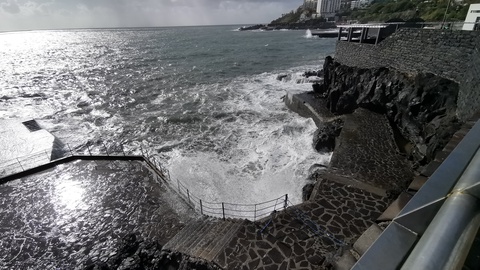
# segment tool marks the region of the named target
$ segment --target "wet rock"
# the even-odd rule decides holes
[[[461,125],[456,115],[457,108],[456,104],[458,95],[459,87],[458,83],[433,74],[413,72],[408,74],[386,68],[380,68],[364,69],[342,65],[334,61],[331,57],[326,57],[324,65],[324,83],[328,109],[337,114],[348,114],[360,107],[379,113],[385,114],[393,125],[398,129],[402,136],[412,143],[413,147],[410,159],[420,164],[425,164],[432,160],[436,152],[442,148]]]
[[[279,81],[287,81],[291,80],[291,75],[289,74],[281,74],[277,75],[276,79]]]
[[[332,121],[322,123],[320,127],[315,132],[313,138],[313,148],[319,152],[332,152],[335,147],[335,138],[339,136],[343,125],[343,121],[340,117]]]
[[[242,31],[257,30],[266,28],[266,26],[262,24],[256,24],[258,25],[248,26],[244,26],[239,28],[238,30]]]
[[[303,202],[308,201],[314,189],[315,185],[314,183],[307,183],[302,189],[302,200]]]

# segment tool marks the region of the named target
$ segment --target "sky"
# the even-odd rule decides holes
[[[77,28],[112,27],[138,27],[161,26],[210,25],[237,24],[246,24],[267,23],[296,8],[302,4],[304,0],[0,0],[0,31]]]

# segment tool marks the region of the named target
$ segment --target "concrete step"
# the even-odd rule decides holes
[[[224,220],[213,218],[206,219],[202,219],[189,224],[166,244],[163,249],[180,252],[191,257],[200,258],[211,262],[215,256],[222,250],[225,245],[229,243],[231,239],[237,232],[240,227],[243,223],[241,220]]]
[[[353,247],[356,252],[361,256],[364,254],[373,243],[380,235],[383,231],[378,225],[374,223],[374,224],[369,227],[358,239],[354,244]]]
[[[334,270],[350,270],[354,265],[357,261],[356,259],[349,250],[348,250],[344,252],[344,253],[334,264]]]
[[[203,234],[201,238],[197,241],[193,243],[189,250],[190,254],[195,255],[197,258],[202,253],[204,248],[208,247],[212,242],[212,241],[217,240],[218,235],[222,235],[222,232],[221,234],[223,228],[231,226],[231,222],[224,222],[218,221],[220,222],[212,223],[210,226]]]
[[[193,233],[197,230],[204,225],[204,223],[205,219],[200,219],[202,220],[193,221],[188,224],[178,233],[164,245],[163,249],[166,250],[178,250],[179,246],[188,239],[191,238]]]
[[[211,261],[215,260],[214,259],[224,248],[226,246],[230,243],[232,239],[237,233],[240,228],[244,225],[246,221],[242,221],[244,222],[235,222],[233,223],[224,230],[223,235],[218,235],[214,242],[213,240],[211,244],[211,245],[205,248],[204,250],[205,251],[200,254],[204,259]]]
[[[402,192],[399,196],[382,214],[377,220],[377,222],[386,221],[390,221],[394,219],[400,212],[410,200],[413,196],[414,195],[406,192]]]
[[[202,249],[200,250],[196,250],[196,253],[199,254],[199,257],[204,258],[209,260],[213,260],[214,259],[209,257],[211,257],[210,253],[214,252],[215,246],[219,244],[219,241],[218,236],[224,236],[228,233],[231,228],[235,226],[235,222],[229,222],[225,224],[223,223],[219,223],[216,225],[220,228],[215,228],[217,229],[211,231],[211,234],[215,234],[209,236],[206,242],[202,245]]]
[[[177,246],[177,251],[190,255],[192,255],[191,253],[191,249],[200,242],[202,238],[206,235],[211,228],[212,224],[209,220],[205,220],[204,222],[193,231],[188,231],[184,233],[188,236]]]
[[[198,221],[193,221],[189,223],[183,228],[183,229],[167,242],[163,247],[164,250],[173,250],[173,248],[177,246],[177,244],[181,241],[184,236],[185,238],[185,234],[180,233],[185,230],[188,230],[189,227],[195,227]]]

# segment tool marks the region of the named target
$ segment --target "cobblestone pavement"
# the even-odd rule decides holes
[[[171,192],[154,180],[153,174],[140,162],[116,161],[77,161],[61,165],[49,170],[0,185],[0,269],[83,269],[86,263],[105,261],[117,251],[119,241],[129,233],[139,233],[142,237],[158,241],[162,245],[184,227],[185,223],[198,216]]]
[[[268,218],[256,223],[251,222],[242,227],[220,255],[213,261],[225,269],[324,269],[328,267],[340,246],[350,246],[362,232],[368,228],[378,216],[382,213],[389,203],[388,199],[356,188],[326,180],[319,180],[317,195],[309,201],[296,206],[290,206],[286,210],[273,214],[271,218]]]
[[[345,115],[345,123],[339,138],[330,163],[330,171],[339,175],[350,177],[357,180],[388,191],[392,191],[398,194],[407,187],[413,178],[413,173],[405,157],[401,156],[395,143],[393,137],[393,133],[385,116],[383,115],[371,112],[365,109],[360,108],[350,115]]]

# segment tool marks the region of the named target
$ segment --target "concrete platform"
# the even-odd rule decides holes
[[[163,184],[157,181],[151,172],[139,161],[79,161],[62,164],[42,172],[5,183],[0,186],[0,196],[3,206],[0,210],[0,269],[83,269],[87,264],[108,262],[109,258],[118,252],[119,242],[128,234],[135,233],[146,239],[164,244],[184,227],[186,223],[199,216]]]
[[[28,120],[23,122],[16,120],[0,120],[0,177],[9,174],[48,163],[52,160],[59,158],[63,156],[63,144],[53,135],[40,127],[38,123],[34,120]]]
[[[287,93],[284,101],[287,107],[291,110],[299,114],[300,116],[313,119],[317,126],[320,126],[322,122],[326,122],[336,117],[334,114],[330,112],[326,105],[326,100],[322,99],[318,99],[315,97],[313,92],[304,92],[306,93],[295,94]]]

